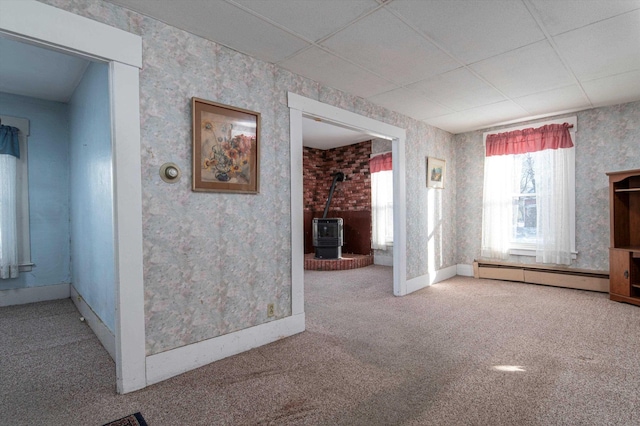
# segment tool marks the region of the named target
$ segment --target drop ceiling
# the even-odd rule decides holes
[[[453,133],[457,133],[567,112],[640,100],[640,0],[294,0],[107,0],[327,85],[366,99],[376,104]]]
[[[374,103],[454,133],[596,107],[640,100],[640,0],[387,0],[180,0],[109,0],[124,6],[333,87],[364,98]],[[0,91],[62,102],[68,101],[89,62],[79,58],[0,37],[0,52],[14,61],[0,61]],[[365,135],[304,119],[305,145],[325,149],[371,138]],[[329,132],[321,137],[318,131]]]

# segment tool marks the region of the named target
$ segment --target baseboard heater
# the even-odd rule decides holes
[[[536,265],[508,263],[485,261],[474,261],[474,277],[500,280],[521,282],[577,289],[595,291],[609,293],[609,274],[605,271],[600,271],[565,268],[557,266],[540,266]]]

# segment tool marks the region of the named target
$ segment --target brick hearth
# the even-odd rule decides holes
[[[343,254],[343,257],[339,259],[315,259],[313,253],[305,254],[305,260],[304,269],[307,270],[330,271],[339,270],[346,270],[360,268],[374,264],[373,263],[373,255],[347,254]]]

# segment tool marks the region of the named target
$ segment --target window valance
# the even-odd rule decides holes
[[[550,149],[570,148],[574,146],[568,129],[572,127],[568,122],[561,124],[551,124],[543,126],[539,128],[530,128],[508,132],[488,135],[486,141],[486,156],[521,154],[540,151]]]
[[[15,127],[0,125],[0,154],[12,155],[17,158],[20,158],[19,141],[19,129]]]
[[[383,154],[377,155],[369,159],[370,173],[373,173],[392,170],[392,153],[388,152]]]

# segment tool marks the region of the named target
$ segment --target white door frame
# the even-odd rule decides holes
[[[112,134],[115,271],[116,283],[115,332],[117,389],[120,394],[146,387],[142,236],[142,210],[139,93],[139,70],[142,65],[142,41],[141,37],[75,14],[31,0],[2,0],[2,12],[0,16],[0,34],[5,37],[43,47],[68,53],[109,64],[110,91]]]
[[[358,130],[383,139],[392,139],[394,210],[393,289],[394,295],[403,296],[407,294],[406,273],[406,206],[405,173],[405,148],[406,130],[290,92],[288,92],[288,105],[290,109],[290,144],[291,166],[291,216],[292,280],[292,315],[304,313],[304,265],[303,184],[300,178],[303,174],[303,152],[302,115],[317,118],[344,127]]]

